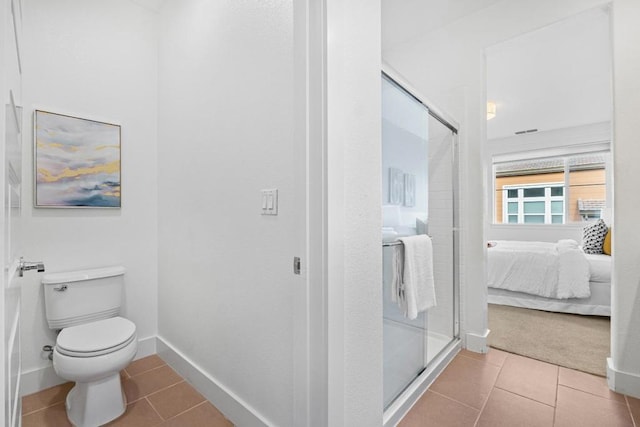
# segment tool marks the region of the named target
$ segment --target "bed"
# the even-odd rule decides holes
[[[488,303],[550,311],[588,315],[610,316],[611,288],[611,257],[607,255],[585,254],[574,240],[561,240],[555,243],[510,241],[492,241],[488,250]]]

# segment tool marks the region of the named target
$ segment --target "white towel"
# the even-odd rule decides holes
[[[408,319],[415,319],[419,313],[426,310],[436,305],[436,299],[433,272],[433,251],[431,238],[426,235],[418,235],[399,238],[403,242],[404,250],[404,267],[402,283],[406,308],[405,314]]]
[[[398,244],[390,247],[392,253],[391,262],[392,277],[391,280],[391,298],[392,302],[396,302],[402,310],[406,313],[406,301],[404,297],[404,292],[402,282],[403,273],[402,273],[404,260],[402,255],[403,251],[402,245]]]

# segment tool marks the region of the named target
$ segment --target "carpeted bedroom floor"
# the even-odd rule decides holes
[[[549,312],[491,304],[489,304],[488,316],[490,329],[489,342],[490,346],[498,349],[566,367],[606,377],[606,358],[610,356],[610,317],[588,316]]]

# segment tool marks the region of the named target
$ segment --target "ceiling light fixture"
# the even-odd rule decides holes
[[[487,120],[489,120],[493,119],[496,115],[496,105],[494,102],[488,101],[486,106],[487,114]]]

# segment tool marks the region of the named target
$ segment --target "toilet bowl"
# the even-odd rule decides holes
[[[126,398],[122,389],[120,373],[134,358],[137,350],[137,337],[135,324],[126,318],[118,316],[121,301],[123,267],[113,267],[66,273],[49,274],[43,277],[45,288],[45,305],[50,328],[60,330],[53,351],[53,368],[59,377],[76,383],[66,397],[67,417],[72,424],[79,427],[95,427],[108,423],[123,414],[126,409]]]
[[[122,415],[126,409],[126,399],[122,393],[120,371],[132,361],[136,353],[137,347],[136,327],[133,323],[123,317],[116,317],[62,329],[59,335],[54,349],[53,364],[56,374],[62,378],[77,382],[66,398],[67,417],[75,426],[100,426]]]

